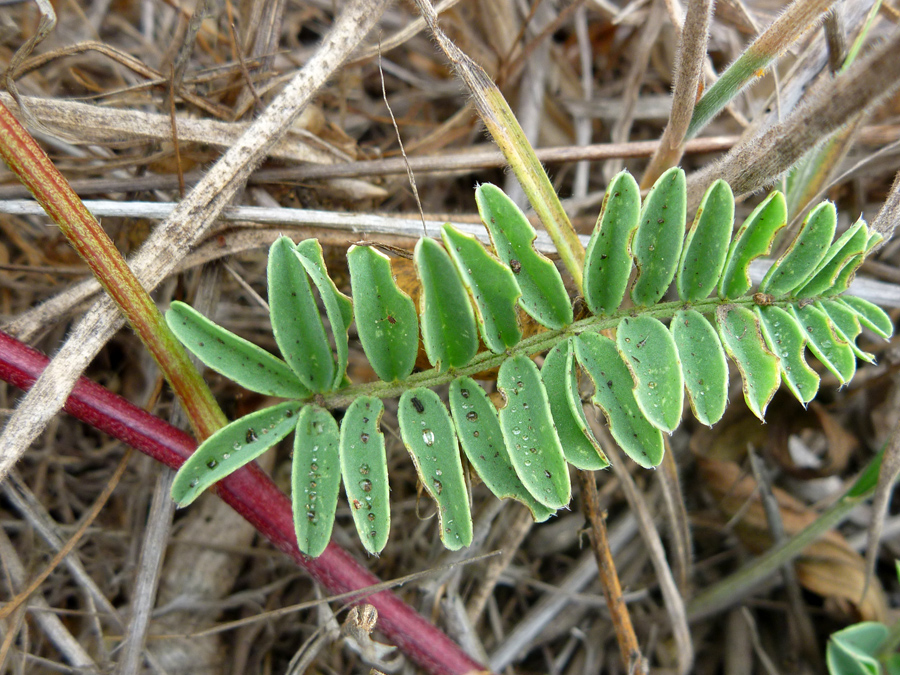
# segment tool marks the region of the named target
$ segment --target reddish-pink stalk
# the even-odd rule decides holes
[[[301,554],[296,545],[290,501],[254,462],[215,485],[217,494],[282,551],[288,555],[334,595],[364,589],[381,581],[333,541],[319,558],[312,559]],[[192,437],[82,376],[64,405],[67,413],[122,441],[173,469],[178,469],[197,447]],[[391,592],[383,591],[365,598],[379,611],[379,628],[389,640],[427,671],[436,675],[470,675],[487,672],[485,668],[463,652],[461,648]],[[25,390],[31,387],[49,361],[46,356],[0,331],[0,379]]]

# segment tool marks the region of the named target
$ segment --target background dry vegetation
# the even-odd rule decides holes
[[[2,594],[10,599],[36,577],[113,480],[119,483],[72,553],[45,578],[26,606],[3,619],[1,657],[5,672],[67,672],[74,662],[89,672],[220,673],[287,672],[332,673],[417,672],[402,656],[344,628],[340,603],[273,617],[266,612],[322,596],[315,584],[213,495],[173,516],[161,466],[67,416],[55,416],[0,487]],[[889,620],[900,601],[894,566],[900,521],[889,513],[874,579],[865,598],[865,529],[871,515],[866,505],[761,588],[730,587],[727,601],[702,613],[691,598],[722,581],[777,539],[791,538],[836,498],[888,437],[900,414],[899,339],[886,343],[866,334],[864,347],[879,357],[842,390],[826,371],[818,400],[805,411],[791,396],[777,396],[762,426],[745,407],[736,378],[726,418],[709,431],[688,416],[670,440],[673,466],[651,473],[625,461],[598,477],[602,508],[608,512],[611,544],[642,650],[658,673],[686,667],[671,635],[679,617],[662,601],[658,565],[667,565],[686,604],[690,635],[697,673],[823,672],[824,644],[830,632],[860,619]],[[72,0],[56,4],[60,22],[16,76],[26,113],[1,93],[84,197],[125,256],[136,250],[165,214],[160,205],[178,201],[311,56],[344,2],[293,0],[191,3],[168,0]],[[266,248],[279,235],[322,240],[334,278],[347,282],[344,253],[350,242],[367,239],[411,249],[423,228],[397,140],[404,141],[426,221],[476,222],[473,186],[490,180],[521,196],[457,80],[410,2],[394,3],[231,202],[258,208],[219,219],[155,292],[159,305],[183,298],[257,344],[275,350],[264,305]],[[443,30],[498,83],[536,148],[558,148],[545,163],[579,233],[590,233],[609,177],[624,166],[640,177],[667,121],[684,3],[673,0],[459,0],[440,13]],[[576,496],[571,511],[537,527],[519,504],[499,502],[479,485],[473,488],[477,544],[457,556],[439,546],[429,500],[417,498],[416,477],[389,412],[385,417],[392,486],[392,537],[382,556],[365,562],[384,581],[500,549],[501,555],[415,580],[397,592],[496,672],[580,674],[623,671]],[[0,214],[0,307],[5,331],[52,354],[93,296],[82,283],[88,270],[46,216]],[[689,145],[682,163],[690,177],[747,136],[788,118],[811,83],[830,76],[822,26],[810,31]],[[871,222],[887,197],[900,160],[900,99],[895,95],[858,117],[849,153],[837,163],[824,195],[837,202],[843,228],[862,212]],[[87,376],[166,418],[173,399],[134,333],[122,329],[90,364]],[[712,19],[705,78],[722,71],[783,7],[781,0],[721,0]],[[0,66],[37,30],[39,14],[34,4],[0,1]],[[900,247],[889,242],[861,274],[882,281],[883,298],[900,307]],[[231,419],[260,408],[265,401],[210,373],[215,395]],[[851,44],[873,2],[847,0],[829,26]],[[896,36],[900,9],[895,0],[882,3],[865,46]],[[336,541],[364,559],[345,505],[340,505]],[[286,489],[289,452],[284,446],[264,456],[265,466]],[[0,171],[0,198],[5,203],[28,196],[6,169]],[[640,520],[654,524],[666,545],[665,558],[648,544]],[[211,636],[182,637],[229,620],[259,618]],[[358,344],[350,365],[354,380],[371,377]],[[0,405],[8,416],[21,393],[3,384]],[[741,168],[776,175],[747,155]],[[738,206],[740,218],[759,201],[752,194]],[[150,622],[131,620],[153,609]]]

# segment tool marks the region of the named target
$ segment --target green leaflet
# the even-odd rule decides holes
[[[856,255],[864,251],[868,237],[865,221],[860,219],[849,228],[832,243],[822,260],[809,280],[799,286],[793,293],[794,297],[801,298],[813,297],[820,294],[833,285],[838,275],[848,261]]]
[[[214,323],[186,304],[174,301],[166,313],[166,321],[178,339],[207,366],[252,391],[271,396],[302,399],[311,396],[311,392],[304,386],[286,363],[268,352]]]
[[[718,296],[723,299],[735,299],[745,294],[750,289],[749,264],[756,258],[769,252],[775,235],[786,224],[787,208],[783,194],[777,191],[771,193],[748,217],[741,226],[730,246],[724,270],[718,284]]]
[[[420,310],[422,321],[422,336],[429,361],[441,371],[466,365],[477,352],[478,341],[473,310],[466,291],[447,252],[434,239],[422,238],[416,244],[414,257],[418,273],[422,283],[422,292],[420,298]]]
[[[857,623],[832,634],[829,639],[826,651],[826,659],[829,675],[881,675],[883,669],[878,657],[885,643],[890,638],[890,629],[881,623],[869,621]]]
[[[785,383],[799,401],[805,405],[814,398],[818,390],[820,379],[817,373],[808,365],[804,354],[807,341],[805,334],[794,318],[783,309],[773,306],[755,307],[763,335],[771,351],[779,357],[781,374]]]
[[[533,243],[536,233],[521,210],[497,187],[491,184],[483,184],[476,189],[476,201],[482,221],[488,229],[497,255],[512,271],[522,293],[520,304],[525,311],[537,321],[548,328],[558,329],[573,322],[572,306],[560,275],[553,263],[534,249]]]
[[[463,474],[457,441],[452,421],[441,399],[432,390],[421,388],[404,391],[399,403],[398,415],[401,437],[412,458],[422,484],[438,505],[438,517],[441,540],[446,548],[455,550],[471,544],[473,534],[468,492]]]
[[[353,401],[347,410],[341,423],[339,454],[344,487],[354,523],[362,543],[369,553],[377,554],[385,547],[390,529],[390,511],[388,473],[384,436],[380,428],[380,422],[384,407],[380,399],[364,396],[360,396]]]
[[[230,423],[205,440],[180,468],[172,484],[172,498],[182,507],[192,503],[204,490],[254,459],[286,437],[295,428],[297,421],[296,414],[301,404],[294,401],[289,401],[254,412]]]
[[[540,372],[547,393],[553,420],[567,462],[580,469],[587,470],[599,470],[609,466],[609,461],[591,432],[584,414],[576,377],[572,337],[555,346],[546,356]]]
[[[622,359],[633,376],[635,401],[651,424],[664,431],[671,433],[677,428],[682,414],[684,394],[684,384],[681,365],[675,342],[669,330],[658,320],[647,316],[640,316],[633,318],[624,318],[617,328],[616,344]]]
[[[731,238],[734,218],[734,199],[730,186],[722,180],[717,180],[708,189],[704,195],[691,228],[688,232],[678,270],[676,281],[679,298],[689,302],[704,300],[715,288],[724,266]]]
[[[796,237],[786,251],[773,265],[765,276],[759,287],[760,292],[779,296],[790,292],[811,275],[819,265],[829,249],[835,232],[837,215],[833,202],[826,201],[821,203],[809,212]]]
[[[513,498],[524,504],[537,522],[543,522],[556,512],[536,501],[516,474],[504,441],[497,411],[480,385],[469,377],[455,379],[450,385],[449,398],[453,421],[462,447],[471,464],[489,490],[499,498]]]
[[[268,283],[270,314],[274,336],[283,356],[305,386],[314,392],[324,392],[330,390],[334,383],[334,363],[330,345],[304,268],[294,252],[294,244],[286,237],[281,237],[271,246],[268,263]]]
[[[638,225],[640,212],[640,190],[634,178],[626,170],[616,175],[607,189],[600,214],[587,248],[583,278],[585,300],[591,312],[596,315],[608,314],[615,311],[621,304],[625,294],[632,266],[630,251],[631,242]]]
[[[293,450],[291,488],[295,531],[300,551],[312,557],[320,556],[330,541],[335,515],[340,485],[339,442],[339,428],[330,412],[314,405],[307,405],[301,411],[297,421]]]
[[[414,304],[408,295],[398,288],[393,278],[388,258],[371,247],[363,246],[352,246],[347,253],[356,317],[357,330],[365,353],[379,378],[387,382],[404,379],[412,372],[418,349],[418,323]]]
[[[353,319],[352,300],[339,291],[327,272],[321,246],[316,239],[308,239],[296,244],[295,253],[310,278],[316,287],[323,302],[335,341],[337,355],[335,373],[332,389],[340,388],[346,371],[348,359],[348,330]]]
[[[760,420],[764,420],[765,409],[777,390],[780,382],[779,359],[764,343],[756,315],[750,310],[744,307],[733,305],[720,305],[716,311],[716,320],[719,333],[723,345],[741,373],[745,401],[750,409]]]
[[[603,411],[613,437],[629,457],[645,468],[657,467],[663,458],[664,447],[661,431],[649,423],[642,413],[634,397],[632,377],[612,340],[595,333],[584,333],[575,338],[576,357],[594,383],[593,402]]]
[[[843,296],[836,301],[843,303],[855,312],[859,318],[862,325],[871,330],[880,336],[886,339],[890,338],[893,333],[893,325],[889,316],[881,308],[866,300],[853,296]]]
[[[817,307],[826,313],[836,330],[838,338],[848,343],[850,347],[858,358],[870,363],[875,363],[875,356],[857,347],[856,340],[863,329],[856,313],[845,305],[834,301],[826,300],[815,303]]]
[[[673,280],[679,262],[685,230],[686,210],[686,187],[684,171],[679,168],[671,168],[662,174],[651,189],[644,201],[640,215],[638,228],[633,238],[631,248],[637,269],[637,275],[632,288],[631,296],[635,305],[643,307],[652,305],[660,300]]]
[[[670,327],[677,349],[682,368],[686,388],[694,415],[700,423],[710,426],[719,421],[724,413],[727,404],[728,386],[728,366],[721,342],[715,330],[706,318],[695,310],[681,310],[673,317]]]
[[[863,252],[850,256],[843,265],[836,276],[832,287],[823,291],[823,295],[832,296],[840,294],[846,291],[855,276],[855,274],[867,256],[883,239],[881,233],[867,231],[868,237]]]
[[[791,307],[792,312],[806,332],[808,340],[808,346],[813,353],[832,373],[836,375],[842,384],[846,384],[853,377],[856,367],[856,358],[850,346],[840,336],[836,335],[834,325],[825,313],[814,305],[807,305],[798,310],[796,306]]]
[[[511,270],[495,258],[474,238],[460,232],[448,223],[442,227],[442,238],[475,305],[482,339],[487,347],[495,353],[501,353],[518,343],[522,336],[518,323],[516,308],[521,292]]]
[[[560,508],[567,505],[571,497],[571,489],[568,470],[560,443],[554,427],[546,391],[537,368],[533,361],[524,355],[517,355],[505,360],[500,369],[497,382],[498,389],[504,397],[507,405],[498,412],[504,439],[517,474],[534,498],[549,508]]]

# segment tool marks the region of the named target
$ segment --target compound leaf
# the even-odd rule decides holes
[[[806,337],[802,329],[792,315],[779,307],[773,306],[755,307],[760,322],[762,333],[771,351],[779,357],[781,374],[785,383],[795,396],[804,406],[816,396],[820,381],[818,374],[809,366],[805,358]]]
[[[488,229],[497,255],[512,271],[522,293],[520,304],[525,311],[537,321],[548,328],[558,329],[573,322],[572,306],[561,277],[553,262],[535,250],[533,244],[537,234],[523,213],[501,189],[491,184],[483,184],[476,189],[476,201],[482,221]]]
[[[671,321],[670,329],[677,348],[686,388],[694,415],[700,423],[710,426],[720,420],[727,406],[728,384],[728,368],[725,354],[716,331],[705,317],[695,310],[680,310]]]
[[[571,488],[568,470],[559,438],[554,427],[547,394],[537,367],[532,360],[522,354],[506,359],[500,368],[497,383],[498,388],[507,404],[498,412],[504,439],[513,464],[520,479],[535,499],[550,508],[561,508],[568,504],[571,497]]]
[[[630,253],[631,242],[638,225],[640,212],[640,190],[634,178],[626,171],[621,171],[612,181],[607,189],[600,214],[586,251],[583,279],[585,301],[593,315],[603,315],[615,311],[622,303],[633,264]]]
[[[541,371],[541,376],[548,395],[552,416],[567,462],[582,470],[599,470],[609,466],[609,462],[589,428],[584,413],[575,372],[574,350],[571,338],[556,345],[546,356]]]
[[[648,316],[640,316],[632,318],[625,318],[618,324],[616,340],[618,351],[633,377],[635,400],[649,422],[661,430],[671,433],[677,428],[682,414],[684,394],[682,367],[675,342],[670,332],[660,321]]]
[[[307,405],[300,412],[296,426],[292,464],[291,488],[295,531],[300,551],[312,557],[320,556],[329,543],[334,523],[341,478],[339,455],[339,428],[330,412],[315,405]]]
[[[775,190],[759,204],[742,224],[730,246],[723,273],[719,281],[718,294],[721,299],[733,299],[744,295],[750,288],[749,266],[754,259],[769,252],[775,235],[786,224],[787,208],[783,194]]]
[[[296,255],[293,242],[286,237],[281,237],[272,244],[268,261],[268,284],[270,316],[275,339],[283,356],[305,386],[314,392],[325,392],[332,388],[335,380],[333,355],[318,308],[303,266]]]
[[[285,362],[259,347],[216,324],[186,304],[174,300],[166,314],[166,320],[170,328],[179,340],[207,366],[249,390],[270,396],[301,399],[311,396],[311,392],[300,381],[294,372]]]
[[[633,382],[630,372],[621,358],[614,342],[608,338],[595,333],[583,333],[575,339],[576,357],[594,383],[593,402],[603,411],[613,438],[632,459],[644,468],[651,468],[659,465],[663,457],[664,448],[661,430],[651,425],[641,411],[633,394]]]
[[[499,498],[513,498],[524,504],[537,522],[543,522],[556,512],[536,501],[517,475],[507,450],[496,409],[481,386],[468,376],[452,381],[449,390],[449,400],[453,421],[462,447],[471,464],[489,490]]]
[[[380,422],[384,409],[381,399],[361,395],[353,401],[347,410],[341,423],[339,455],[344,487],[355,526],[362,544],[370,553],[377,554],[385,547],[390,529],[390,511],[388,473],[384,436],[380,428]]]
[[[760,420],[764,420],[765,409],[777,390],[780,382],[779,359],[767,346],[764,342],[756,315],[750,310],[744,307],[733,305],[720,305],[716,311],[716,318],[719,334],[726,351],[738,367],[742,377],[744,398],[749,408]]]
[[[288,401],[252,413],[232,422],[219,430],[205,440],[180,468],[175,478],[171,489],[173,500],[183,507],[193,502],[204,490],[254,459],[286,437],[297,425],[296,413],[302,405],[294,401]]]
[[[516,309],[521,293],[512,271],[488,252],[475,238],[461,233],[448,223],[442,227],[442,238],[463,282],[474,301],[482,338],[486,346],[495,353],[502,353],[519,342],[522,336],[518,323]]]
[[[440,371],[463,366],[471,360],[478,348],[478,340],[473,309],[467,293],[450,257],[440,244],[429,238],[422,238],[416,244],[414,257],[422,288],[420,299],[420,309],[422,324],[422,337],[429,360]]]
[[[364,351],[377,376],[387,382],[404,379],[413,371],[418,350],[418,323],[415,305],[409,296],[398,288],[393,278],[389,261],[386,256],[368,246],[351,246],[347,255],[350,273],[357,329]]]
[[[723,269],[731,238],[734,218],[734,198],[730,187],[725,181],[717,180],[708,189],[704,195],[692,226],[687,235],[678,270],[676,281],[679,298],[689,302],[704,300],[714,289]]]
[[[686,192],[685,173],[679,168],[673,167],[662,174],[651,189],[643,203],[639,219],[639,225],[632,241],[631,249],[637,268],[637,275],[631,290],[631,298],[636,305],[646,307],[654,304],[660,300],[673,280],[679,261],[685,232],[686,210]]]
[[[473,533],[468,493],[462,469],[457,440],[452,421],[442,401],[433,391],[422,387],[404,391],[399,403],[398,416],[401,437],[412,458],[422,484],[437,504],[441,540],[446,548],[455,550],[471,544]]]

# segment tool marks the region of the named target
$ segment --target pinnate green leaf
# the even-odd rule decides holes
[[[307,405],[300,412],[296,426],[292,464],[291,488],[295,531],[300,551],[312,557],[318,557],[326,548],[330,540],[334,522],[340,485],[339,436],[338,425],[329,411],[314,405]]]
[[[365,353],[379,378],[387,382],[405,379],[414,367],[418,349],[418,322],[414,303],[408,295],[400,290],[394,280],[388,258],[369,246],[352,246],[347,253],[356,318],[357,330]]]
[[[640,212],[640,190],[634,178],[626,170],[615,176],[607,189],[600,214],[587,248],[583,278],[585,300],[591,312],[596,315],[608,314],[618,309],[624,297],[632,267],[630,248],[631,242],[638,225]]]
[[[560,508],[567,505],[572,495],[568,470],[559,438],[554,427],[546,391],[537,367],[532,360],[522,354],[507,359],[501,366],[497,382],[498,389],[504,397],[506,405],[498,412],[504,439],[513,464],[520,479],[535,499],[550,508]]]
[[[377,554],[385,547],[390,529],[390,511],[388,473],[384,436],[380,428],[380,422],[384,409],[381,399],[361,395],[353,401],[347,410],[341,423],[339,455],[344,487],[354,523],[362,544],[369,553]]]
[[[716,331],[705,317],[694,309],[678,311],[671,321],[670,329],[677,348],[686,388],[694,415],[700,423],[711,426],[721,419],[727,405],[728,383],[728,368],[724,350]]]
[[[621,358],[614,342],[608,338],[595,333],[583,333],[575,339],[576,357],[594,384],[593,401],[604,413],[612,436],[627,455],[644,468],[651,468],[659,465],[662,460],[664,451],[662,432],[648,421],[639,408],[633,392],[633,382],[630,372]]]
[[[442,400],[431,389],[415,388],[404,392],[399,402],[398,415],[401,437],[412,458],[422,485],[438,505],[438,516],[441,540],[446,548],[455,550],[471,544],[473,534],[468,492],[464,479],[457,440],[452,421]]]
[[[788,387],[799,401],[805,405],[814,398],[818,390],[820,379],[818,375],[808,364],[805,358],[805,350],[807,339],[802,329],[791,314],[776,306],[755,307],[759,319],[762,333],[771,351],[779,357],[780,369],[783,379]]]
[[[811,210],[804,221],[797,235],[783,255],[776,261],[765,276],[759,287],[761,292],[779,296],[790,292],[814,273],[827,253],[835,233],[837,215],[833,202],[824,201]]]
[[[559,329],[571,323],[573,319],[572,306],[561,277],[553,262],[535,250],[533,244],[536,234],[526,217],[510,198],[499,188],[491,184],[482,184],[476,191],[476,201],[482,221],[488,229],[497,255],[512,271],[522,293],[520,304],[524,310],[538,322],[551,329]]]
[[[252,413],[230,423],[205,440],[180,468],[172,484],[172,498],[182,507],[192,503],[204,490],[251,461],[276,444],[293,431],[297,423],[296,413],[302,405],[294,401],[288,401]]]
[[[449,399],[453,421],[462,447],[471,464],[489,490],[499,498],[513,498],[524,504],[537,522],[543,522],[555,513],[555,509],[550,509],[534,499],[516,473],[505,444],[496,408],[482,388],[472,378],[464,377],[455,380],[450,384]]]
[[[414,257],[422,288],[420,299],[420,311],[422,319],[422,335],[426,353],[431,363],[441,371],[466,365],[477,352],[478,340],[473,309],[467,293],[450,257],[440,244],[430,238],[422,238],[416,244]]]
[[[311,392],[304,386],[286,363],[266,351],[216,324],[186,304],[174,301],[166,313],[166,320],[170,328],[179,340],[207,366],[249,390],[271,396],[302,399],[311,396]]]
[[[637,274],[630,296],[636,305],[646,307],[654,304],[660,300],[672,282],[679,262],[685,232],[686,210],[686,185],[684,171],[674,166],[662,174],[651,189],[643,203],[640,215],[638,228],[632,241],[631,249],[637,268]]]
[[[730,246],[723,273],[719,281],[718,294],[721,299],[733,299],[744,295],[751,287],[749,272],[750,263],[759,256],[766,255],[770,250],[776,233],[785,226],[787,217],[787,208],[783,194],[775,190],[753,210],[741,226]]]
[[[744,307],[735,305],[720,305],[716,311],[716,319],[719,335],[728,354],[738,367],[742,378],[744,398],[749,408],[760,420],[764,420],[765,410],[778,388],[780,382],[779,359],[764,342],[756,315],[750,310]]]

